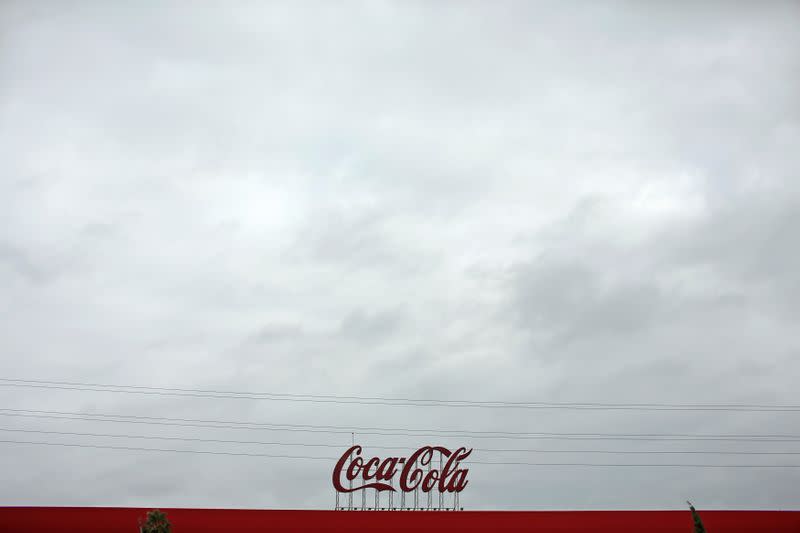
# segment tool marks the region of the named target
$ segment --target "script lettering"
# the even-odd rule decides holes
[[[382,461],[377,456],[366,460],[362,456],[363,448],[359,445],[353,445],[341,457],[335,465],[332,476],[333,485],[338,492],[347,493],[371,488],[380,491],[397,491],[390,483],[399,472],[399,489],[404,492],[411,492],[419,488],[425,493],[435,490],[439,492],[461,492],[467,485],[468,468],[459,468],[459,463],[471,455],[473,449],[459,448],[453,451],[441,446],[423,446],[406,458],[388,457]],[[434,466],[434,458],[438,454],[444,460],[441,469]],[[360,479],[363,484],[349,488],[350,483]]]

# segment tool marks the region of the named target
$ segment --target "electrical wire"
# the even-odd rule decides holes
[[[668,467],[673,468],[709,468],[732,469],[744,468],[748,469],[771,468],[787,469],[792,468],[800,468],[800,464],[693,464],[661,463],[639,464],[623,463],[619,464],[574,462],[570,463],[542,463],[519,461],[510,462],[505,461],[497,462],[470,461],[469,464],[478,465],[555,467],[588,467],[619,468],[623,467],[652,468]],[[20,444],[95,449],[179,453],[268,458],[315,460],[335,461],[339,458],[312,456],[302,456],[236,452],[230,452],[203,450],[191,450],[156,448],[147,448],[123,446],[95,445],[72,443],[61,443],[33,441],[0,440],[4,444]]]
[[[681,411],[785,412],[800,412],[800,405],[736,404],[687,404],[665,403],[609,403],[587,402],[524,402],[424,399],[371,396],[349,396],[230,391],[226,390],[192,389],[92,383],[4,378],[0,378],[0,386],[79,391],[86,392],[100,392],[200,398],[266,400],[319,403],[422,407],[446,407],[538,409],[585,410]]]
[[[10,428],[0,428],[0,432],[6,432],[68,436],[97,437],[189,442],[247,445],[303,447],[315,447],[343,449],[344,445],[338,444],[256,441],[198,438],[141,435],[72,432]],[[713,455],[800,455],[800,451],[781,452],[773,451],[730,451],[708,450],[598,450],[594,449],[572,450],[544,449],[513,449],[491,448],[473,448],[477,452],[493,453],[502,452],[529,453],[556,453],[560,454],[571,453],[612,454],[617,455],[640,454],[690,454]],[[413,448],[407,447],[370,445],[364,445],[363,449],[398,450],[413,450]]]
[[[766,434],[723,434],[719,435],[703,434],[672,434],[658,433],[640,434],[525,432],[504,432],[457,430],[437,430],[403,429],[371,427],[283,424],[270,424],[228,421],[91,413],[84,413],[0,408],[0,416],[12,416],[51,419],[79,420],[97,422],[109,422],[186,427],[201,427],[205,428],[308,432],[315,433],[348,434],[355,432],[363,435],[449,437],[455,438],[527,440],[535,439],[576,440],[620,440],[705,441],[800,442],[800,435]]]

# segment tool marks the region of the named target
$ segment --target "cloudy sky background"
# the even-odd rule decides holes
[[[203,3],[2,2],[0,18],[0,377],[206,389],[468,400],[800,404],[800,252],[796,232],[800,224],[800,5],[791,2],[693,3],[375,2],[238,4],[224,8]],[[331,508],[330,462],[66,448],[1,443],[0,502],[11,505],[90,505],[285,508]],[[543,432],[800,434],[800,413],[582,411],[401,407],[162,397],[0,386],[0,407],[278,423]],[[688,497],[704,508],[798,508],[799,469],[732,469],[525,467],[475,465],[461,503],[468,508],[682,508]],[[1,428],[341,444],[339,449],[173,443],[1,432],[0,439],[338,457],[350,435],[218,430],[0,416]],[[739,450],[800,451],[800,443],[488,441],[356,435],[362,444],[415,447],[426,444],[577,450]],[[475,453],[477,461],[800,464],[798,457]]]

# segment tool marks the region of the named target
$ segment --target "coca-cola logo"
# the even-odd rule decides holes
[[[396,491],[395,487],[389,483],[399,473],[399,489],[404,492],[412,492],[418,488],[426,493],[436,489],[440,492],[461,492],[468,483],[467,476],[469,469],[459,467],[459,463],[472,453],[472,449],[460,448],[453,451],[441,446],[426,446],[419,449],[408,457],[388,457],[382,460],[377,456],[365,461],[361,455],[362,447],[355,444],[343,454],[336,464],[332,476],[333,485],[338,492],[347,493],[370,488],[380,491]],[[432,461],[441,454],[441,469],[433,467]],[[350,482],[356,482],[360,480],[362,484],[349,488]]]

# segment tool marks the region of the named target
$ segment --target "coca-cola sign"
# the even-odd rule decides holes
[[[397,485],[402,492],[411,492],[418,489],[425,493],[433,491],[457,493],[462,491],[468,483],[467,476],[469,469],[460,467],[459,463],[472,453],[472,449],[460,448],[453,451],[441,446],[424,446],[407,457],[388,457],[382,460],[376,456],[367,460],[362,455],[362,446],[354,445],[341,456],[336,464],[332,476],[332,482],[337,492],[348,493],[371,488],[380,491],[398,491],[391,481],[399,474],[399,479]],[[440,458],[440,468],[434,468],[433,461],[435,456]]]

